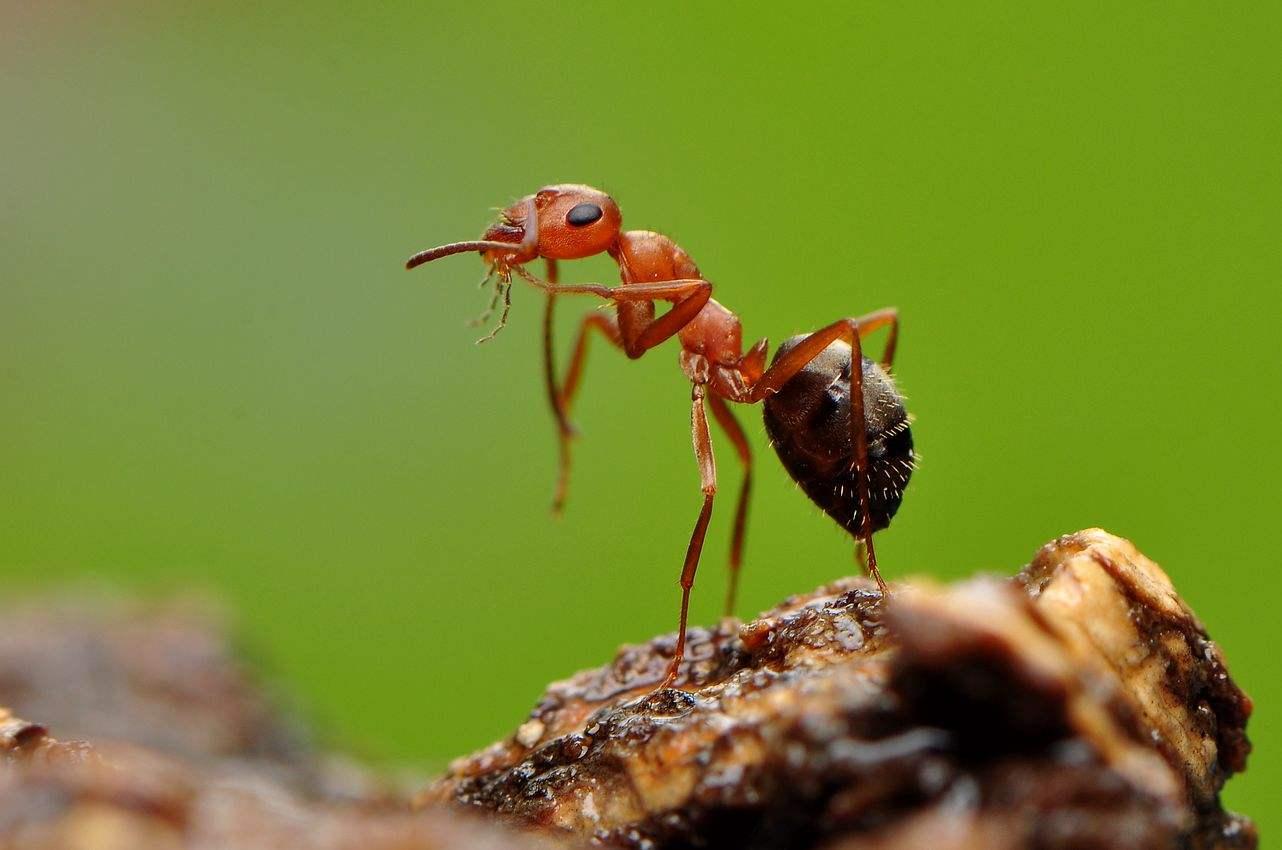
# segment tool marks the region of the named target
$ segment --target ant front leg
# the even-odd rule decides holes
[[[651,303],[659,301],[676,301],[672,308],[636,332],[624,336],[624,350],[630,358],[635,359],[675,335],[698,314],[711,298],[712,284],[703,278],[680,279],[646,283],[628,283],[612,287],[594,283],[557,285],[538,279],[518,265],[513,269],[529,282],[551,294],[591,294],[616,303]]]
[[[693,447],[700,474],[703,503],[687,549],[680,580],[682,595],[677,644],[673,658],[659,689],[667,687],[676,679],[685,652],[689,599],[708,526],[710,521],[716,489],[716,475],[715,464],[707,420],[704,408],[705,388],[703,384],[694,384],[692,391],[692,410],[691,419]]]
[[[569,429],[565,414],[560,405],[560,392],[556,383],[556,373],[554,351],[554,333],[555,295],[549,292],[546,297],[543,321],[543,359],[545,388],[549,404],[552,410],[560,431],[564,432]],[[546,279],[553,287],[558,283],[559,269],[556,259],[546,259]]]
[[[750,446],[742,427],[724,400],[714,393],[707,398],[714,417],[734,446],[743,468],[743,477],[736,508],[729,559],[729,576],[724,616],[733,616],[734,612],[741,566],[749,499],[753,474],[753,461]]]
[[[892,330],[883,361],[888,363],[893,354],[897,333],[897,311],[886,310],[856,319],[842,319],[815,332],[801,341],[770,367],[752,387],[746,400],[754,404],[777,392],[833,342],[843,340],[851,346],[850,391],[850,437],[856,475],[861,529],[859,536],[867,552],[867,570],[884,594],[887,587],[878,570],[872,535],[868,481],[869,461],[864,404],[861,335],[888,324]]]
[[[553,504],[553,513],[559,515],[564,499],[564,492],[570,463],[569,442],[574,432],[564,405],[561,389],[557,387],[554,345],[554,322],[556,295],[549,290],[546,295],[543,323],[543,359],[545,391],[557,425],[559,450],[559,478]],[[546,281],[556,287],[559,277],[559,269],[556,259],[547,258],[546,263]]]

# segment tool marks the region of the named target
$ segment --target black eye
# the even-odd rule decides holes
[[[566,221],[570,226],[581,227],[589,225],[601,219],[603,215],[602,207],[589,203],[583,203],[575,206],[569,211],[566,217]]]

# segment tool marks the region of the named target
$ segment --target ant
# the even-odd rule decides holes
[[[553,510],[564,505],[570,464],[569,442],[576,435],[568,415],[578,389],[590,334],[594,329],[633,360],[676,335],[680,341],[680,366],[692,386],[691,427],[703,498],[679,578],[682,594],[677,644],[660,689],[675,681],[684,656],[689,598],[718,487],[706,409],[732,442],[744,470],[732,535],[726,614],[732,614],[739,578],[753,463],[748,439],[728,403],[763,404],[766,430],[785,468],[811,499],[856,538],[858,559],[884,595],[887,589],[878,569],[871,535],[890,525],[915,464],[908,414],[890,373],[898,337],[898,312],[891,307],[857,318],[842,318],[812,333],[787,339],[766,367],[767,340],[763,338],[744,353],[740,319],[711,297],[712,287],[689,255],[668,237],[652,231],[623,231],[620,208],[607,193],[581,184],[549,185],[507,207],[480,240],[451,243],[421,252],[407,260],[407,269],[456,253],[480,252],[488,270],[482,284],[497,278],[491,303],[482,320],[492,314],[501,297],[505,306],[497,327],[478,343],[490,339],[506,324],[513,272],[549,295],[544,316],[544,367],[549,401],[558,425],[560,464]],[[568,366],[558,387],[552,356],[551,323],[556,295],[591,294],[614,304],[615,314],[592,312],[582,319]],[[607,253],[619,267],[621,286],[557,283],[557,261],[582,258]],[[880,362],[863,357],[862,336],[885,327],[889,333]],[[534,276],[524,266],[541,257],[547,262],[547,280]],[[673,303],[663,315],[655,315],[658,301]]]

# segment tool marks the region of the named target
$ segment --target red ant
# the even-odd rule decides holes
[[[689,597],[716,494],[716,473],[705,405],[730,439],[744,468],[731,543],[727,615],[734,610],[752,476],[752,457],[747,437],[727,403],[764,403],[764,418],[771,441],[788,471],[812,500],[854,536],[867,556],[865,568],[885,594],[872,542],[872,532],[886,528],[897,509],[913,468],[913,446],[903,399],[889,376],[898,337],[898,313],[892,308],[834,322],[816,332],[787,339],[766,368],[767,339],[760,340],[744,354],[740,319],[711,297],[712,288],[689,255],[670,239],[653,231],[622,231],[619,207],[608,194],[584,185],[552,185],[507,207],[480,240],[452,243],[418,253],[406,262],[407,269],[455,253],[480,252],[489,272],[481,283],[498,278],[487,318],[503,297],[504,312],[490,338],[506,323],[513,272],[548,294],[544,328],[545,374],[549,400],[558,425],[561,454],[554,509],[559,510],[565,499],[570,462],[569,443],[575,432],[568,419],[585,360],[589,332],[594,329],[634,360],[676,334],[681,344],[680,365],[692,385],[692,437],[704,498],[686,553],[680,580],[682,595],[676,650],[661,687],[675,680],[684,655]],[[563,294],[592,294],[615,304],[615,315],[593,312],[583,318],[565,376],[557,387],[551,353],[551,322],[554,297]],[[618,264],[622,285],[558,284],[556,261],[581,258],[606,253]],[[880,364],[863,357],[861,337],[884,326],[890,331]],[[547,262],[547,281],[530,274],[524,265],[541,257]],[[672,302],[672,309],[656,317],[657,301]]]

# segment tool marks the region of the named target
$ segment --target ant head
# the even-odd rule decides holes
[[[544,187],[531,197],[524,198],[503,212],[503,222],[521,227],[527,238],[529,234],[525,220],[532,200],[537,220],[537,251],[539,256],[550,259],[578,259],[606,252],[616,244],[621,225],[621,213],[615,201],[606,193],[585,185],[563,184]]]
[[[621,214],[615,201],[604,192],[584,185],[564,184],[546,187],[503,210],[499,221],[488,229],[481,240],[450,243],[419,252],[407,260],[406,267],[411,268],[450,255],[467,252],[480,252],[487,266],[502,272],[541,257],[549,259],[578,259],[609,251],[617,242],[621,224]]]

